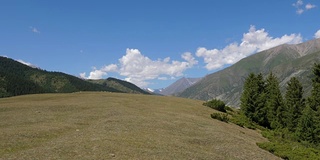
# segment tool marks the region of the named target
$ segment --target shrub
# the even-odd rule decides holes
[[[247,127],[247,128],[255,130],[257,127],[257,125],[246,117],[246,116],[241,113],[237,112],[236,112],[231,116],[233,117],[229,120],[233,123],[241,127]]]
[[[309,147],[306,147],[298,143],[292,142],[265,142],[261,143],[257,143],[257,145],[261,148],[266,150],[282,158],[283,159],[289,159],[298,160],[302,159],[309,160],[318,160],[320,159],[319,155],[319,151],[317,149]]]
[[[203,105],[207,106],[214,109],[222,112],[226,112],[226,106],[224,102],[220,100],[216,99],[213,99],[213,100],[203,103]]]
[[[224,122],[228,122],[229,120],[228,115],[223,113],[212,113],[211,116],[213,119],[217,119]]]

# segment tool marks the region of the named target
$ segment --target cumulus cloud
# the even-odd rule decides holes
[[[85,72],[81,73],[80,72],[80,77],[86,79],[102,79],[104,75],[105,76],[106,76],[108,72],[117,72],[117,65],[113,64],[112,64],[105,66],[99,69],[98,69],[95,67],[93,67],[93,69],[90,73],[88,77],[86,77],[86,73]]]
[[[320,29],[315,33],[314,37],[316,38],[320,38]]]
[[[125,80],[133,83],[141,87],[145,87],[149,84],[148,80],[159,79],[165,80],[167,76],[171,77],[175,77],[182,76],[184,71],[189,68],[193,67],[194,65],[198,63],[191,53],[187,52],[182,54],[181,57],[184,61],[180,61],[170,60],[170,57],[164,58],[165,59],[152,60],[148,57],[141,54],[141,52],[137,49],[127,49],[125,55],[119,59],[119,65],[111,64],[100,69],[95,68],[91,71],[89,76],[85,77],[85,73],[81,73],[81,77],[91,79],[99,79],[107,75],[108,72],[117,72],[122,76],[126,77]]]
[[[29,27],[32,32],[34,33],[38,33],[39,35],[40,31],[36,28],[31,26]]]
[[[292,44],[301,43],[303,38],[298,34],[285,35],[279,38],[274,38],[268,35],[268,32],[265,31],[265,29],[256,30],[255,26],[250,26],[249,32],[243,34],[242,42],[239,44],[235,42],[228,45],[222,49],[207,49],[203,47],[197,48],[196,55],[203,58],[206,65],[205,67],[209,70],[214,70],[223,68],[225,65],[229,65],[233,64],[237,62],[241,59],[246,57],[254,53],[268,49],[284,43]]]
[[[22,60],[18,59],[20,60],[16,60],[19,62],[30,67],[35,68],[39,68],[37,66],[30,63],[31,62],[26,62]]]
[[[91,71],[89,76],[88,79],[100,79],[104,76],[107,75],[107,72],[101,71],[103,70],[93,69],[95,70]]]

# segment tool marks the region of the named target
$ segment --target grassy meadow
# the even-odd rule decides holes
[[[45,94],[20,96],[0,99],[0,159],[100,159],[200,159],[231,159],[280,159],[270,153],[258,147],[255,143],[267,141],[258,131],[242,128],[236,125],[219,121],[211,118],[210,114],[216,111],[202,105],[202,101],[171,97],[144,95],[100,92],[79,92],[67,94]]]

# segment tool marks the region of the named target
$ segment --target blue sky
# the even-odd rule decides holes
[[[101,0],[32,0],[28,1],[22,0],[0,0],[0,55],[9,57],[29,65],[33,65],[49,71],[59,71],[76,76],[95,79],[100,78],[114,77],[132,82],[141,87],[158,88],[165,87],[183,76],[190,77],[202,77],[231,65],[243,58],[260,51],[285,43],[294,44],[320,37],[320,9],[320,0],[271,0],[267,1],[257,0],[226,0],[222,1],[214,0]]]

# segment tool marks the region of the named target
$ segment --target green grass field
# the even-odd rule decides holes
[[[29,95],[0,99],[0,159],[95,159],[99,160],[106,159],[229,159],[279,159],[270,153],[259,148],[255,143],[266,141],[257,131],[243,128],[230,123],[225,123],[211,118],[210,114],[216,111],[202,105],[202,101],[192,100],[172,97],[96,92],[82,92],[67,94],[51,94]]]

